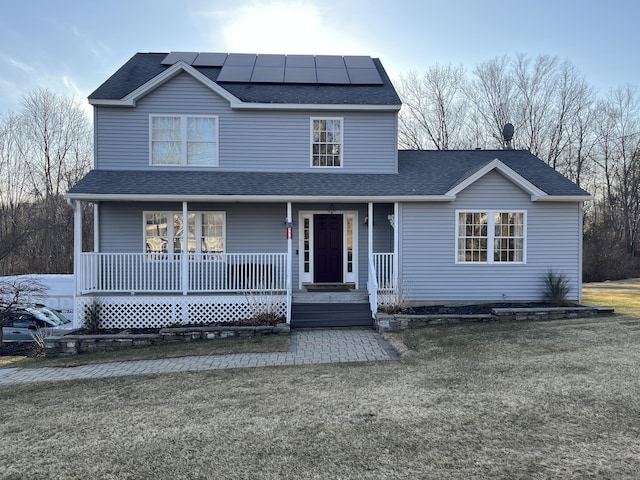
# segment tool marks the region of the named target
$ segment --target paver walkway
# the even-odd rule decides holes
[[[37,368],[33,369],[11,368],[0,370],[0,386],[36,382],[99,378],[218,369],[269,366],[388,360],[398,358],[397,352],[378,333],[370,329],[325,329],[321,330],[292,330],[289,352],[253,353],[204,356],[193,356],[167,359],[114,362],[62,368],[58,367]]]

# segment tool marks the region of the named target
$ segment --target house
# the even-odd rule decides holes
[[[379,59],[361,56],[268,55],[174,52],[136,54],[88,97],[94,108],[95,168],[68,192],[68,200],[75,210],[76,318],[98,299],[102,305],[101,317],[107,327],[135,327],[243,319],[268,308],[295,324],[302,321],[303,305],[318,302],[312,309],[347,325],[354,316],[329,313],[330,305],[364,304],[366,324],[380,303],[401,295],[410,302],[501,301],[541,300],[543,293],[542,278],[550,268],[568,278],[571,300],[581,299],[582,206],[591,196],[527,151],[397,151],[397,127],[401,102]],[[94,252],[82,252],[82,202],[94,205]]]

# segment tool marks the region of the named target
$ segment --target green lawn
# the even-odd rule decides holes
[[[366,479],[397,478],[472,479],[592,478],[636,479],[640,460],[640,317],[620,315],[613,317],[542,322],[494,323],[441,326],[394,333],[388,337],[406,352],[400,361],[241,369],[16,386],[0,388],[0,479],[60,478],[65,479]]]

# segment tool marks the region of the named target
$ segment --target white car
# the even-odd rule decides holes
[[[9,320],[6,326],[2,327],[3,338],[3,342],[30,342],[34,341],[32,334],[45,328],[47,335],[64,335],[74,329],[72,322],[59,312],[44,306],[25,307],[17,305],[4,314],[9,316]]]

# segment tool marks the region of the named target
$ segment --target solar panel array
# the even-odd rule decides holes
[[[221,82],[250,83],[289,83],[312,84],[379,85],[384,84],[371,57],[367,56],[308,55],[243,54],[180,52],[171,52],[162,61],[162,65],[172,65],[180,61],[196,67],[222,67],[217,80]]]

